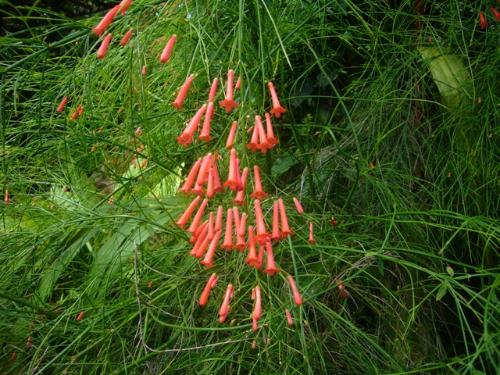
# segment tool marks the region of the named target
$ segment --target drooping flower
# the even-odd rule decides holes
[[[122,46],[122,47],[127,45],[132,35],[133,31],[132,29],[131,29],[127,31],[127,32],[123,37],[120,42],[120,46]]]
[[[109,45],[112,39],[112,34],[107,34],[103,40],[97,52],[97,57],[98,59],[102,59],[106,56]]]
[[[75,121],[84,114],[84,108],[80,103],[75,110],[70,114],[69,119],[73,121]]]
[[[221,231],[217,232],[216,232],[213,238],[210,243],[209,247],[206,253],[205,257],[200,263],[206,267],[209,268],[213,266],[213,261],[214,257],[217,247],[219,241],[221,237]]]
[[[210,239],[211,240],[213,239],[215,234],[215,230],[214,225],[215,227],[215,222],[214,213],[212,212],[210,212],[208,221],[208,225],[207,235]]]
[[[190,253],[193,256],[197,258],[201,257],[205,251],[205,250],[208,245],[208,241],[210,240],[207,235],[208,233],[208,224],[206,221],[198,227],[196,232],[191,236],[190,243],[193,239],[195,240],[194,245]]]
[[[192,190],[192,188],[198,173],[199,173],[200,167],[202,163],[202,159],[200,157],[193,165],[187,177],[186,176],[186,181],[180,189],[180,191],[186,194],[190,193]]]
[[[500,13],[495,7],[491,6],[490,5],[490,10],[496,21],[500,21]]]
[[[132,2],[132,0],[122,0],[120,4],[120,9],[122,16],[124,16],[127,10],[130,6]]]
[[[192,74],[187,77],[185,81],[181,87],[178,94],[176,98],[172,104],[176,109],[181,109],[185,100],[191,84],[195,78],[196,77]]]
[[[189,205],[186,209],[182,216],[178,219],[176,223],[179,227],[183,228],[187,223],[191,217],[198,204],[201,200],[201,197],[197,196]]]
[[[279,142],[276,136],[275,136],[271,120],[271,115],[267,112],[265,113],[266,125],[266,134],[267,142],[270,146],[271,148],[278,144]]]
[[[226,149],[231,150],[229,149],[233,148],[237,130],[237,121],[233,121],[231,125],[230,131],[227,140],[226,145]]]
[[[230,207],[227,210],[226,220],[225,233],[225,237],[222,245],[222,249],[229,250],[233,248],[232,236],[233,238],[233,211]]]
[[[289,310],[287,308],[285,311],[285,314],[287,321],[288,326],[293,326],[294,323],[293,318]]]
[[[246,144],[246,147],[252,151],[254,152],[258,149],[257,148],[259,141],[259,133],[257,128],[254,124],[250,142]]]
[[[215,196],[214,179],[214,171],[213,173],[214,168],[212,167],[210,167],[209,171],[209,175],[207,185],[207,192],[206,194],[207,198],[212,198]]]
[[[260,244],[259,245],[259,249],[257,258],[257,262],[253,265],[256,269],[260,269],[261,268],[263,263],[265,250],[265,246]]]
[[[195,232],[192,235],[189,241],[191,244],[195,244],[200,237],[200,236],[204,237],[207,235],[208,231],[208,223],[209,222],[205,221],[200,225],[199,225]]]
[[[286,237],[290,235],[293,235],[293,231],[290,229],[286,212],[284,204],[282,198],[279,198],[278,200],[280,216],[281,232],[281,237],[285,238]]]
[[[257,286],[256,287],[252,289],[252,300],[254,300],[254,308],[252,313],[253,331],[257,331],[258,327],[258,322],[261,318],[262,310],[261,293],[260,288],[261,287]]]
[[[80,311],[76,318],[76,321],[80,321],[83,320],[83,319],[85,315],[85,311]]]
[[[309,244],[315,244],[316,242],[315,237],[314,239],[313,227],[313,223],[311,222],[309,222],[309,236],[308,240]]]
[[[486,14],[485,16],[484,12],[480,11],[479,14],[479,23],[481,28],[483,29],[487,29],[489,25],[488,20],[487,22]]]
[[[217,211],[215,225],[215,231],[220,231],[222,230],[223,216],[223,206],[219,205]]]
[[[212,163],[214,182],[214,188],[215,192],[222,192],[223,190],[222,184],[220,178],[217,165],[217,156],[215,153],[212,158]]]
[[[167,63],[170,58],[172,52],[175,44],[176,42],[176,34],[173,34],[168,41],[161,54],[160,58],[160,62],[165,64],[166,63]]]
[[[234,88],[235,90],[239,90],[241,87],[241,76],[238,76],[238,78],[235,84]]]
[[[256,199],[255,201],[254,199],[255,220],[256,224],[256,234],[257,232],[256,238],[257,242],[261,244],[264,244],[269,237],[269,235],[266,229],[266,227],[262,211],[262,206],[261,208],[260,200]]]
[[[274,241],[279,241],[281,237],[279,227],[279,205],[278,201],[275,201],[273,205],[273,213],[272,230],[271,239]]]
[[[226,85],[226,88],[225,99],[219,102],[219,105],[223,108],[229,113],[230,112],[235,108],[239,106],[239,102],[238,104],[234,99],[234,91],[233,84],[234,76],[234,72],[231,68],[228,71],[228,77]]]
[[[211,138],[210,134],[211,128],[211,122],[214,112],[214,104],[213,102],[209,102],[207,106],[203,125],[202,130],[199,136],[199,139],[205,142],[209,142]]]
[[[258,258],[256,249],[256,245],[254,235],[254,230],[253,226],[249,226],[248,229],[248,254],[245,261],[248,265],[258,268],[255,265],[258,264]]]
[[[294,301],[294,303],[298,306],[300,306],[302,303],[302,298],[298,289],[296,285],[295,281],[291,275],[288,275],[287,280],[288,280],[291,291]]]
[[[233,297],[234,293],[234,289],[232,284],[228,284],[224,298],[221,306],[219,312],[219,322],[222,323],[226,320],[228,315],[229,315],[230,309],[230,302]]]
[[[263,190],[260,173],[260,169],[259,169],[258,165],[254,165],[253,169],[254,173],[254,190],[251,194],[250,197],[254,199],[261,199],[266,198],[268,194]]]
[[[119,5],[116,5],[108,11],[102,19],[98,24],[98,25],[94,27],[93,32],[100,37],[103,34],[107,27],[111,24],[119,9]]]
[[[271,95],[272,103],[272,109],[269,111],[277,118],[279,118],[282,114],[286,112],[286,109],[283,107],[281,105],[277,95],[276,92],[275,88],[272,82],[268,82],[268,87]]]
[[[185,147],[189,145],[192,141],[194,134],[197,130],[202,117],[205,112],[206,108],[206,104],[204,104],[196,113],[187,125],[185,130],[176,138],[179,144]]]
[[[237,241],[236,242],[236,247],[240,252],[244,250],[246,247],[245,237],[246,229],[247,215],[246,213],[242,213],[240,220],[239,227],[238,225],[236,236]]]
[[[267,240],[265,244],[266,248],[266,256],[267,254],[266,261],[266,269],[263,271],[265,272],[270,276],[274,275],[280,271],[277,267],[275,263],[273,251],[271,241]]]
[[[299,214],[303,214],[304,212],[304,210],[302,206],[300,201],[295,197],[293,197],[293,199],[296,209]]]
[[[67,96],[64,96],[58,106],[56,110],[56,112],[60,113],[64,110],[65,106],[66,105],[68,100]]]
[[[263,125],[262,121],[261,116],[257,115],[255,117],[255,122],[254,127],[256,128],[258,136],[258,144],[256,145],[256,149],[260,150],[263,154],[265,154],[271,146],[270,145],[267,140],[267,138]]]
[[[200,258],[206,253],[207,249],[208,248],[211,241],[211,239],[207,236],[203,237],[200,237],[200,243],[195,252],[195,254],[194,256],[199,259]]]
[[[208,280],[200,296],[199,301],[199,305],[203,307],[207,304],[208,300],[211,290],[215,287],[218,280],[216,273],[213,273]]]
[[[240,185],[237,174],[237,158],[236,151],[233,147],[230,151],[229,172],[228,177],[225,183],[224,182],[224,187],[228,187],[231,190],[236,191]]]
[[[237,239],[237,237],[240,224],[240,217],[238,207],[234,207],[232,208],[233,214],[234,228],[234,232]],[[237,248],[236,243],[233,244],[233,249],[235,249]]]
[[[241,189],[237,191],[236,195],[233,201],[236,205],[240,205],[241,207],[244,203],[244,198],[247,178],[249,169],[247,168],[249,167],[245,167],[242,172],[241,179]]]
[[[208,199],[204,199],[198,210],[198,211],[195,215],[191,224],[187,231],[190,233],[193,233],[199,225],[205,209],[208,204]]]
[[[217,93],[218,83],[218,79],[216,78],[214,78],[212,82],[211,87],[209,93],[208,102],[214,102]]]

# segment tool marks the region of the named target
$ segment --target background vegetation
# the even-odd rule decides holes
[[[494,374],[499,372],[499,205],[499,27],[487,9],[495,1],[313,1],[135,0],[125,17],[118,17],[110,28],[115,38],[104,61],[95,59],[99,41],[90,31],[102,14],[71,19],[37,3],[25,6],[4,1],[0,1],[3,29],[0,44],[1,187],[10,192],[10,204],[1,204],[0,279],[0,368],[3,373],[109,374],[114,373],[323,373],[346,374],[406,373]],[[197,298],[209,274],[189,255],[189,243],[173,222],[188,202],[175,191],[195,158],[224,145],[231,120],[250,126],[250,118],[268,108],[266,81],[275,81],[287,114],[275,124],[281,145],[264,157],[242,152],[245,164],[260,163],[267,191],[286,197],[301,196],[307,219],[290,213],[296,236],[276,248],[279,267],[296,276],[306,303],[293,311],[297,324],[288,328],[282,311],[292,307],[284,271],[273,279],[245,268],[242,257],[222,255],[214,270],[221,276],[210,304],[204,310],[197,307]],[[241,105],[234,116],[215,115],[215,141],[183,150],[175,141],[185,122],[205,100],[212,77],[223,77],[230,67],[242,76]],[[264,290],[263,328],[252,333],[250,289],[258,282]],[[219,303],[227,282],[236,285],[230,322],[222,325],[216,320]],[[184,111],[176,112],[170,104],[186,75],[197,74]],[[179,36],[173,56],[166,66],[157,59],[169,35]],[[315,221],[317,245],[307,245],[306,219]],[[131,160],[141,142],[145,147],[137,159],[149,161],[144,168],[133,167]],[[127,48],[119,48],[117,41],[131,27],[135,33]],[[67,111],[62,115],[54,111],[64,94],[69,98]],[[85,115],[73,122],[67,115],[82,103]],[[479,28],[478,11],[486,12],[491,26]],[[140,137],[133,135],[137,127],[144,129]],[[146,64],[148,75],[139,74]]]

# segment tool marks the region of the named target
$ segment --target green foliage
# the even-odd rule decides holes
[[[90,31],[102,16],[71,20],[45,9],[8,5],[0,10],[2,17],[25,25],[25,29],[0,36],[1,188],[10,190],[11,205],[1,204],[0,279],[0,368],[2,373],[263,373],[328,373],[341,374],[422,373],[492,374],[499,372],[500,308],[498,300],[500,231],[498,111],[498,26],[481,31],[476,23],[483,1],[428,2],[423,15],[412,2],[354,1],[176,1],[134,0],[130,10],[112,24],[113,43],[104,61],[95,59],[99,41]],[[240,121],[239,142],[245,137],[254,115],[269,109],[266,84],[271,79],[276,85],[287,114],[275,124],[281,144],[264,157],[237,148],[245,165],[261,164],[266,191],[285,197],[295,237],[275,247],[281,273],[271,278],[246,267],[242,257],[230,252],[219,255],[213,270],[206,271],[191,256],[186,236],[173,224],[188,201],[175,195],[181,177],[199,156],[223,148],[232,119]],[[181,148],[175,138],[206,97],[212,77],[223,77],[229,67],[242,76],[241,104],[233,117],[215,112],[213,142]],[[258,333],[251,332],[251,287],[261,284],[265,313]],[[216,317],[225,287],[230,281],[236,287],[229,322],[220,325]],[[182,111],[175,111],[170,104],[188,74],[197,75]],[[221,275],[208,306],[201,310],[197,299],[211,271]],[[295,274],[305,302],[301,308],[293,307],[285,275]],[[166,41],[173,32],[179,36],[171,60],[165,66],[157,60]],[[305,217],[292,212],[291,196],[299,196],[306,209]],[[307,221],[314,221],[317,245],[307,244]],[[118,47],[119,38],[131,27],[135,34],[126,48]],[[61,115],[54,110],[63,96],[68,96],[67,110]],[[296,324],[288,328],[283,310],[291,308]],[[68,117],[82,103],[85,114],[74,122]],[[145,64],[149,73],[140,75]]]

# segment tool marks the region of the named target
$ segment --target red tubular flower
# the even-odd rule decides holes
[[[9,190],[7,189],[5,189],[4,194],[4,203],[7,205],[9,205],[11,201],[10,199]]]
[[[267,112],[265,113],[266,125],[266,132],[267,142],[270,146],[271,149],[274,146],[279,143],[279,142],[275,135],[274,134],[273,128],[271,120],[271,115]]]
[[[81,311],[76,318],[76,321],[80,321],[84,318],[85,314],[85,311]]]
[[[263,190],[262,185],[259,167],[255,164],[253,168],[254,172],[254,190],[250,197],[254,199],[261,199],[266,198],[268,194]]]
[[[258,256],[257,256],[255,240],[254,234],[254,230],[253,226],[249,226],[248,229],[248,247],[249,251],[245,261],[248,265],[258,268],[256,266],[258,263]]]
[[[246,248],[245,235],[246,229],[247,215],[248,214],[244,213],[241,216],[239,226],[238,225],[236,236],[237,240],[236,244],[236,248],[241,252]]]
[[[264,244],[269,237],[269,234],[267,233],[264,219],[260,202],[257,198],[254,202],[255,218],[256,225],[257,231],[256,229],[257,234],[256,239],[259,244]]]
[[[280,215],[281,233],[281,237],[285,238],[286,237],[290,235],[293,235],[293,231],[289,228],[289,225],[287,216],[284,204],[282,198],[279,198],[278,200]]]
[[[207,186],[207,192],[206,194],[207,198],[213,198],[215,194],[214,183],[213,168],[211,167],[209,171],[209,174]]]
[[[266,268],[264,271],[265,272],[270,276],[274,275],[280,271],[277,267],[275,263],[272,246],[270,240],[267,240],[265,246],[266,244],[266,253],[267,257]]]
[[[252,327],[254,332],[257,331],[258,327],[258,320],[260,320],[262,311],[261,302],[261,297],[260,288],[261,287],[257,286],[256,287],[252,289],[252,299],[255,301],[254,308],[252,315]]]
[[[120,4],[120,9],[122,16],[124,16],[127,10],[130,6],[132,2],[132,0],[122,0]]]
[[[202,130],[199,136],[199,139],[205,142],[209,142],[211,138],[210,134],[211,128],[211,122],[214,112],[214,106],[213,102],[209,102],[206,110],[205,117],[203,125]]]
[[[162,52],[162,53],[160,57],[160,62],[163,63],[167,63],[170,58],[170,57],[176,41],[176,36],[175,34],[171,36]]]
[[[56,112],[60,113],[64,110],[65,106],[66,105],[68,100],[67,96],[64,96],[58,106],[56,110]]]
[[[217,156],[215,155],[213,155],[212,159],[212,163],[214,182],[214,188],[215,192],[222,192],[223,190],[217,166]]]
[[[226,88],[225,99],[219,102],[219,105],[223,108],[229,113],[230,112],[235,108],[239,106],[239,105],[235,100],[234,102],[233,94],[234,96],[233,88],[234,72],[231,68],[228,72],[228,77],[226,85]]]
[[[187,77],[187,78],[181,87],[178,94],[176,98],[172,104],[176,109],[181,109],[182,107],[190,87],[195,77],[192,73],[191,75]]]
[[[281,239],[279,228],[279,205],[278,201],[275,201],[273,205],[273,213],[272,232],[271,239],[274,241],[279,241],[280,237]]]
[[[221,233],[220,231],[214,234],[214,236],[210,243],[209,247],[206,253],[205,257],[200,263],[206,267],[209,268],[213,266],[213,260],[217,247],[219,241],[221,237]]]
[[[267,150],[271,148],[271,145],[267,142],[267,138],[263,125],[262,121],[261,116],[257,115],[255,117],[255,122],[254,126],[257,130],[258,137],[259,141],[257,145],[256,144],[256,149],[260,150],[261,152],[265,154]]]
[[[228,284],[224,298],[221,306],[219,312],[219,322],[222,323],[226,320],[228,315],[230,311],[230,302],[233,297],[234,293],[234,289],[232,284]]]
[[[261,318],[262,311],[261,294],[260,288],[261,287],[257,286],[256,287],[252,289],[252,298],[255,302],[254,307],[254,309],[252,313],[252,317],[256,320],[260,320]]]
[[[304,210],[302,206],[300,201],[295,197],[293,197],[293,199],[296,209],[299,214],[303,214],[304,212]]]
[[[200,169],[197,176],[196,183],[196,184],[201,185],[202,185],[208,182],[209,172],[211,167],[212,161],[212,155],[213,154],[209,153],[208,154],[204,156]]]
[[[192,235],[189,241],[192,244],[196,244],[196,243],[200,237],[204,237],[207,235],[208,231],[208,222],[206,221],[204,221],[197,229]]]
[[[313,228],[313,223],[311,222],[309,222],[309,238],[308,240],[309,244],[315,244],[316,242],[315,237],[314,239]]]
[[[193,219],[193,220],[190,226],[187,231],[190,233],[193,233],[199,225],[205,209],[208,203],[208,199],[204,199],[198,210],[198,211]]]
[[[237,90],[239,90],[241,87],[241,76],[238,76],[238,78],[235,85],[234,89]]]
[[[293,318],[289,310],[287,308],[285,311],[285,314],[287,321],[288,326],[293,326],[294,323]]]
[[[241,180],[240,167],[240,161],[237,157],[236,162],[236,176],[238,183],[237,189],[238,191],[241,190],[242,184]]]
[[[208,226],[207,235],[210,239],[211,240],[214,238],[215,232],[214,228],[215,224],[214,213],[212,212],[210,212],[208,222]]]
[[[109,45],[112,39],[112,34],[107,34],[101,44],[97,52],[97,57],[98,59],[102,59],[106,56]]]
[[[239,183],[236,168],[237,170],[237,160],[236,151],[233,147],[230,152],[229,172],[227,181],[224,183],[224,187],[228,187],[229,189],[234,191],[238,189]]]
[[[215,228],[214,228],[216,232],[222,230],[223,212],[223,207],[220,205],[219,204],[217,211],[215,223]]]
[[[264,254],[265,250],[264,249],[264,245],[259,244],[258,258],[256,264],[255,262],[254,266],[256,269],[260,269],[263,263]]]
[[[239,211],[237,207],[233,207],[232,209],[233,213],[234,228],[234,232],[237,237],[238,233],[240,225],[240,216]],[[235,246],[233,247],[236,247],[236,243]]]
[[[131,28],[123,37],[120,42],[120,46],[122,46],[122,47],[127,45],[132,35],[133,31]]]
[[[217,93],[218,83],[218,79],[216,78],[214,78],[212,82],[211,87],[209,93],[208,102],[214,102]]]
[[[246,183],[247,178],[248,174],[248,167],[245,167],[242,172],[241,179],[241,189],[237,191],[237,193],[233,201],[236,205],[242,206],[244,203],[244,199]]]
[[[233,233],[232,229],[233,223],[233,212],[231,208],[227,209],[226,223],[225,232],[225,236],[224,241],[222,245],[222,249],[229,250],[233,248],[232,237],[232,233]]]
[[[496,21],[500,21],[500,13],[495,7],[491,6],[490,5],[490,10]]]
[[[226,145],[226,149],[231,150],[229,149],[233,148],[236,134],[237,130],[237,121],[233,121],[231,126],[229,134],[227,140]]]
[[[211,239],[207,236],[203,237],[200,237],[200,244],[196,249],[195,254],[194,256],[199,259],[200,258],[204,255],[207,250],[211,241]]]
[[[195,132],[197,130],[202,117],[207,107],[205,103],[196,113],[187,125],[185,130],[177,138],[178,143],[185,147],[191,143]]]
[[[253,130],[250,142],[247,144],[246,145],[247,148],[254,152],[258,149],[257,148],[259,140],[259,135],[257,127],[254,124],[253,129]]]
[[[98,25],[94,27],[93,32],[100,37],[104,32],[109,25],[111,24],[119,9],[119,5],[116,5],[116,6],[109,10],[106,14],[98,24]]]
[[[193,238],[195,239],[194,245],[190,253],[190,255],[191,255],[198,258],[203,254],[205,250],[208,245],[208,239],[206,244],[204,244],[205,240],[207,239],[208,229],[208,223],[205,221],[197,230],[195,234],[193,234],[190,240],[191,243]],[[204,246],[204,248],[200,247]]]
[[[485,12],[480,11],[479,14],[479,23],[481,28],[483,29],[487,29],[489,25],[486,17],[484,13]]]
[[[207,304],[208,300],[211,290],[215,287],[218,280],[216,273],[213,273],[208,280],[200,296],[199,301],[199,305],[203,307]]]
[[[180,217],[176,223],[179,227],[183,228],[187,223],[191,217],[198,204],[201,200],[202,199],[198,196],[192,201],[186,209],[182,216]]]
[[[190,193],[196,177],[199,172],[201,164],[202,164],[202,160],[200,157],[193,165],[183,185],[179,190],[185,194],[186,194]]]
[[[272,108],[270,112],[277,118],[279,118],[282,114],[286,112],[286,108],[282,107],[277,96],[276,91],[272,82],[268,82],[268,87],[271,95],[272,103],[273,108]]]
[[[296,305],[299,306],[302,304],[302,298],[297,287],[295,283],[295,281],[292,276],[288,275],[287,279],[289,283],[292,294]]]

